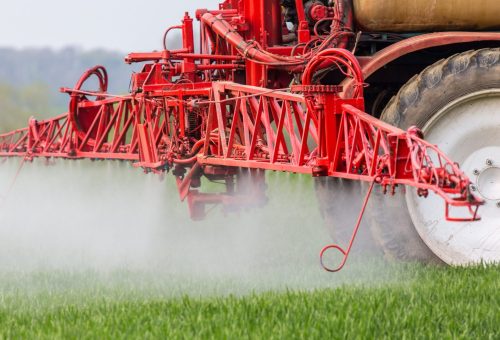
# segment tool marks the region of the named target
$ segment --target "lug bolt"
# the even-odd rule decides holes
[[[500,209],[500,201],[499,202],[498,201],[496,205],[498,209],[499,207]]]
[[[477,176],[481,173],[480,172],[478,169],[474,169],[473,174]]]
[[[470,188],[471,190],[475,192],[476,190],[477,192],[477,187],[475,185],[471,185]]]
[[[486,165],[488,166],[492,166],[493,165],[493,161],[491,159],[487,159],[486,161]]]

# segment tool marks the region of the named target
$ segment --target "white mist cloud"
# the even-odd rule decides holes
[[[112,162],[60,161],[48,166],[41,159],[25,165],[7,201],[0,208],[0,273],[18,272],[29,273],[57,271],[83,273],[90,271],[104,274],[119,271],[127,271],[137,278],[152,277],[162,281],[195,282],[202,286],[207,282],[232,282],[231,291],[297,288],[306,289],[335,286],[343,276],[327,274],[318,267],[318,252],[323,246],[331,242],[318,209],[312,180],[305,176],[272,173],[268,174],[267,206],[224,216],[219,209],[215,209],[204,221],[194,222],[189,219],[186,204],[179,202],[174,179],[170,174],[163,183],[157,176],[144,174],[127,163]],[[16,170],[19,160],[12,159],[0,166],[0,192],[3,193]]]

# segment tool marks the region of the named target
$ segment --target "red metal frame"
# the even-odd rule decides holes
[[[101,66],[84,73],[74,90],[62,89],[71,94],[70,113],[45,121],[31,120],[28,128],[0,136],[0,156],[48,157],[114,159],[134,161],[136,166],[155,172],[164,171],[176,166],[193,167],[192,171],[200,173],[199,166],[236,167],[307,173],[317,176],[329,176],[380,183],[384,186],[409,185],[418,188],[424,197],[430,189],[444,198],[447,206],[478,206],[480,202],[472,200],[468,189],[469,181],[456,165],[440,153],[438,149],[420,139],[416,131],[405,132],[382,122],[363,112],[363,80],[360,67],[353,55],[342,49],[325,50],[310,61],[303,74],[303,85],[293,88],[301,94],[267,89],[227,82],[215,82],[210,89],[154,91],[147,95],[142,93],[129,96],[111,97],[104,92],[107,86],[107,75]],[[317,70],[335,64],[356,83],[356,97],[349,99],[339,98],[342,88],[335,86],[308,85]],[[204,130],[204,136],[192,146],[185,136],[185,108],[197,110],[201,119],[199,128]],[[92,75],[100,79],[100,92],[82,92],[81,87]],[[188,191],[183,190],[181,198],[188,197]],[[96,100],[90,101],[87,96],[94,96]],[[182,189],[191,187],[184,182]],[[476,220],[476,211],[471,218]]]
[[[362,66],[363,76],[367,79],[378,70],[384,66],[403,56],[417,51],[424,50],[434,47],[468,43],[489,41],[500,42],[500,33],[494,32],[438,32],[434,33],[420,35],[400,41],[384,49],[372,56],[359,58],[360,62]]]
[[[215,11],[199,10],[196,15],[201,22],[201,52],[195,52],[192,19],[186,14],[181,25],[169,28],[165,33],[165,40],[172,29],[182,30],[183,48],[169,51],[166,41],[163,52],[132,53],[125,60],[130,63],[147,62],[142,71],[133,75],[131,94],[116,97],[107,93],[108,76],[104,68],[98,65],[85,73],[73,89],[60,89],[71,97],[68,113],[44,121],[30,120],[27,128],[0,135],[0,157],[22,157],[29,160],[35,157],[113,159],[128,161],[148,172],[158,173],[171,170],[176,177],[181,199],[188,201],[192,219],[204,218],[206,205],[221,204],[228,209],[265,203],[262,185],[256,185],[250,190],[240,190],[236,182],[245,180],[237,169],[250,169],[250,178],[256,183],[264,183],[263,169],[342,178],[367,182],[380,185],[393,195],[398,185],[407,185],[417,188],[419,195],[426,197],[431,190],[444,199],[447,220],[462,220],[450,216],[452,207],[469,209],[471,222],[478,219],[477,211],[482,202],[469,191],[470,180],[438,148],[424,141],[417,128],[404,131],[384,123],[364,112],[364,74],[374,72],[380,63],[386,63],[409,51],[431,46],[439,41],[429,36],[411,39],[376,56],[362,68],[355,57],[345,48],[352,33],[352,16],[347,13],[342,1],[337,2],[334,8],[315,8],[314,16],[332,21],[332,34],[327,37],[315,35],[316,28],[311,32],[302,1],[296,0],[299,21],[296,46],[277,46],[281,41],[283,27],[271,23],[265,17],[281,17],[280,1],[227,0]],[[201,176],[226,182],[226,192],[219,194],[200,193]],[[320,85],[315,78],[325,70],[342,75],[351,91],[339,85]],[[344,266],[355,238],[363,213],[363,208],[347,250],[337,245],[323,249],[335,248],[343,254],[344,258],[338,270]],[[93,77],[98,79],[99,89],[94,92],[81,90],[86,81]],[[468,33],[450,40],[463,42],[473,40]],[[289,86],[294,77],[296,85]],[[497,36],[482,34],[492,39]],[[245,85],[237,82],[243,78]]]

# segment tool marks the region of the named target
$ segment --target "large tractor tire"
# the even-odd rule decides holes
[[[418,197],[413,189],[408,189],[395,198],[386,197],[380,193],[374,195],[370,209],[373,235],[380,242],[387,256],[399,259],[433,261],[437,258],[451,265],[466,265],[479,262],[500,262],[500,47],[466,52],[437,62],[409,81],[389,103],[382,115],[384,121],[404,129],[414,126],[421,128],[427,141],[437,145],[453,160],[459,163],[463,171],[470,177],[473,184],[472,189],[487,203],[480,209],[481,221],[470,223],[447,222],[445,218],[444,205],[441,199],[433,195],[426,199]],[[451,211],[457,216],[466,216],[460,211]]]

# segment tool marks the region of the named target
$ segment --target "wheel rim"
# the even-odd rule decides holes
[[[437,145],[452,159],[460,164],[462,169],[471,180],[473,190],[485,200],[485,205],[480,208],[481,221],[470,223],[449,222],[445,220],[443,200],[433,194],[427,199],[418,198],[415,190],[408,190],[406,196],[408,208],[415,228],[429,248],[446,263],[453,265],[465,265],[482,262],[489,263],[500,263],[500,89],[495,89],[476,92],[460,98],[439,111],[423,128],[427,141]],[[459,216],[462,211],[455,211]]]

